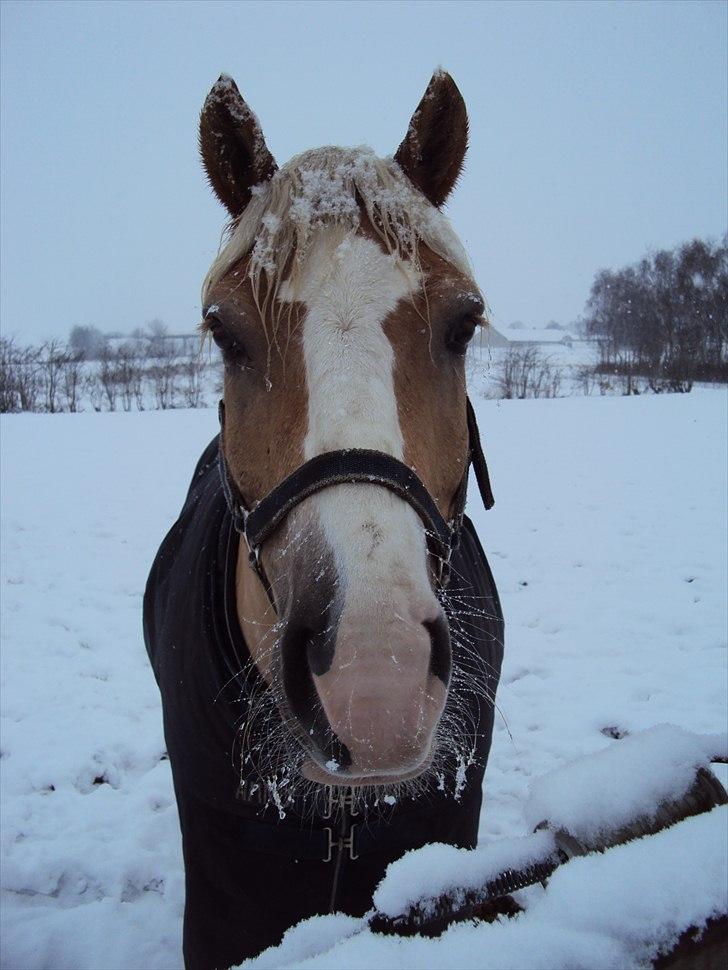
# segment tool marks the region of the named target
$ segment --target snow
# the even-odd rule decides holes
[[[337,923],[326,922],[323,941],[318,934],[317,920],[309,920],[285,935],[282,945],[240,965],[248,970],[266,967],[305,968],[382,967],[406,970],[413,967],[444,968],[481,968],[485,970],[553,970],[559,968],[613,970],[646,967],[658,952],[668,950],[686,925],[702,926],[708,918],[725,910],[728,849],[728,808],[721,807],[706,815],[689,819],[676,827],[613,849],[604,854],[574,859],[551,876],[546,892],[536,886],[527,900],[520,894],[527,911],[514,918],[490,924],[457,923],[437,939],[392,937],[372,934],[361,920],[357,931],[341,917],[339,940],[331,940]]]
[[[384,878],[375,892],[373,901],[376,908],[382,914],[393,917],[403,914],[415,903],[424,901],[423,909],[429,909],[427,903],[442,894],[460,890],[475,889],[494,879],[507,869],[519,870],[550,857],[555,851],[553,834],[545,830],[517,839],[504,839],[483,850],[470,851],[441,844],[433,844],[418,850],[409,851],[400,859],[390,865]]]
[[[257,970],[273,970],[288,962],[308,959],[339,943],[362,928],[362,920],[338,913],[304,920],[288,932],[279,947],[271,948],[256,959]]]
[[[14,968],[179,968],[181,964],[182,867],[177,818],[162,734],[158,693],[141,643],[141,598],[147,571],[159,542],[180,508],[195,461],[218,427],[212,410],[3,416],[0,425],[2,488],[2,954],[0,964]],[[702,735],[726,729],[725,600],[726,391],[699,389],[691,394],[495,402],[474,396],[498,504],[490,513],[482,511],[473,481],[469,505],[498,581],[507,622],[506,653],[480,829],[483,850],[530,832],[524,810],[533,782],[572,761],[628,745],[637,733],[665,723]],[[251,966],[368,967],[635,967],[644,965],[656,944],[667,946],[681,928],[725,907],[725,810],[717,810],[655,836],[565,865],[547,884],[519,894],[526,911],[511,922],[454,926],[439,940],[374,937],[359,921],[337,916],[309,920],[288,934],[281,948],[260,956]]]
[[[624,739],[600,752],[583,757],[533,781],[524,811],[526,822],[531,829],[547,819],[552,829],[564,829],[585,845],[597,845],[602,836],[643,818],[652,819],[660,803],[681,797],[693,785],[698,767],[709,767],[713,758],[725,755],[728,739],[711,735],[696,735],[674,726],[663,724]]]
[[[683,796],[695,782],[697,768],[709,768],[714,757],[726,758],[728,736],[694,734],[672,725],[658,725],[598,752],[573,761],[533,781],[523,814],[529,831],[548,823],[548,828],[518,839],[502,839],[471,852],[437,843],[409,853],[390,865],[373,898],[376,910],[391,917],[405,914],[416,902],[425,912],[439,895],[481,887],[506,870],[519,871],[537,862],[546,862],[555,852],[554,831],[565,831],[589,849],[606,845],[623,827],[642,819],[653,820],[660,805]]]

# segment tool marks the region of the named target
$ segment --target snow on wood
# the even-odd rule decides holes
[[[374,904],[378,911],[392,918],[405,913],[409,907],[421,900],[434,899],[443,894],[459,890],[477,889],[498,876],[507,868],[519,871],[556,852],[551,832],[541,831],[531,835],[516,839],[505,839],[481,850],[470,851],[440,844],[434,844],[409,852],[388,867],[387,873],[374,894]],[[425,903],[423,910],[428,911]]]
[[[725,736],[693,734],[673,725],[661,724],[620,741],[600,752],[587,755],[536,779],[532,784],[525,808],[526,824],[532,829],[547,819],[552,829],[564,829],[585,844],[595,844],[603,834],[615,831],[641,818],[653,818],[662,802],[681,798],[694,783],[697,768],[710,766],[711,759],[722,755],[728,745]]]

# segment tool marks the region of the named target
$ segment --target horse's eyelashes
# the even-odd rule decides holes
[[[222,322],[219,318],[212,314],[207,314],[205,318],[205,326],[212,339],[219,348],[226,359],[239,363],[245,362],[248,358],[245,347],[240,341]]]

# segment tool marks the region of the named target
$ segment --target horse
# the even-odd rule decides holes
[[[466,393],[464,356],[475,329],[487,325],[486,307],[466,252],[442,210],[462,170],[469,135],[465,103],[451,76],[435,72],[394,157],[381,159],[366,147],[310,149],[279,168],[267,148],[260,124],[231,78],[222,75],[212,88],[201,111],[199,137],[204,172],[231,219],[203,285],[201,331],[220,351],[225,371],[219,431],[198,461],[181,514],[159,547],[144,597],[144,639],[161,694],[165,737],[179,813],[185,870],[184,957],[187,970],[229,967],[279,942],[286,930],[305,917],[339,911],[363,916],[388,864],[408,850],[434,842],[475,848],[503,649],[503,615],[490,567],[464,507],[471,465],[487,508],[494,502],[475,418]]]

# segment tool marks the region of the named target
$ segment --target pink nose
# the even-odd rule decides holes
[[[314,678],[314,685],[332,731],[347,748],[351,761],[346,774],[357,776],[387,775],[396,776],[427,766],[433,734],[445,705],[450,661],[450,647],[447,623],[441,614],[434,620],[405,625],[400,622],[386,624],[349,620],[343,615],[331,665],[327,672]]]

